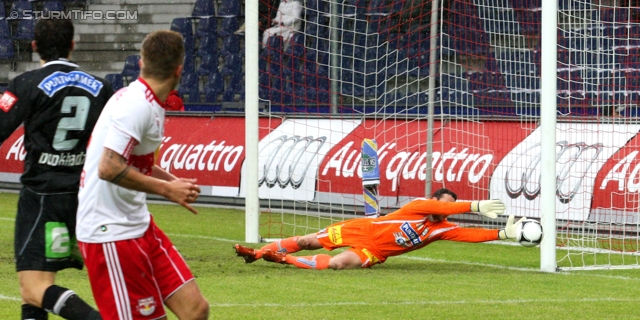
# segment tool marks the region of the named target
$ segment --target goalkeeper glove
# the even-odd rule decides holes
[[[527,217],[523,217],[516,222],[514,224],[514,216],[510,215],[505,226],[505,228],[499,230],[498,235],[500,239],[501,240],[512,239],[516,238],[517,234],[516,235],[517,226],[527,219],[525,218]]]
[[[499,215],[503,214],[506,208],[506,206],[500,200],[494,199],[492,200],[475,201],[471,203],[471,211],[480,213],[480,214],[489,218],[494,219]]]

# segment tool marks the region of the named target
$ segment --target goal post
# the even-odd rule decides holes
[[[366,138],[377,141],[380,178],[377,194],[380,214],[390,213],[416,197],[426,197],[443,186],[457,192],[459,200],[501,199],[507,206],[507,213],[540,220],[546,233],[540,248],[522,250],[540,250],[540,270],[545,271],[640,267],[640,157],[637,149],[640,144],[637,100],[640,96],[640,12],[626,0],[589,1],[495,0],[312,0],[300,1],[302,9],[298,24],[282,25],[276,20],[277,1],[250,2],[245,7],[246,154],[239,197],[246,198],[246,241],[254,242],[315,232],[335,222],[365,216],[360,145]],[[503,228],[507,216],[492,220],[471,213],[450,218],[463,227]]]

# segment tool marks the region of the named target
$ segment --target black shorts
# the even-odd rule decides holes
[[[25,187],[20,191],[15,229],[14,248],[17,271],[32,270],[55,272],[67,268],[83,269],[83,261],[78,248],[75,236],[76,214],[78,204],[77,193],[73,192],[44,194],[34,192]]]

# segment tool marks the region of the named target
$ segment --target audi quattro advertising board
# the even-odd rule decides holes
[[[24,128],[21,126],[11,135],[0,146],[0,181],[14,183],[19,183],[20,176],[24,170],[24,160],[26,156],[26,152],[24,148]]]
[[[640,197],[640,135],[635,135],[625,146],[621,148],[608,159],[596,176],[594,195],[591,207],[593,216],[602,222],[631,223],[635,224],[639,222],[638,217]],[[589,221],[596,219],[590,217]],[[617,125],[616,130],[619,130]]]
[[[317,201],[326,202],[363,205],[360,158],[360,145],[364,137],[371,137],[377,140],[380,169],[380,182],[379,191],[381,207],[398,207],[416,197],[424,197],[426,170],[426,139],[427,121],[373,120],[365,120],[362,126],[357,128],[332,150],[321,165],[319,176]],[[433,155],[433,190],[442,187],[447,187],[457,193],[460,199],[484,199],[488,197],[489,178],[500,159],[525,138],[536,127],[514,122],[453,122],[444,124],[435,120]]]
[[[164,169],[179,177],[199,179],[197,183],[201,186],[203,196],[207,195],[227,197],[238,197],[241,176],[240,172],[245,156],[245,119],[238,117],[219,117],[215,118],[195,117],[174,117],[167,118],[165,126],[165,136],[158,155],[157,164]],[[271,119],[261,118],[259,122],[259,137],[263,138],[272,130],[280,125],[281,120],[275,118]]]
[[[315,199],[319,168],[324,158],[332,148],[342,141],[345,137],[361,124],[361,120],[311,119],[290,119],[283,122],[259,142],[259,198],[266,199],[299,200],[310,201]],[[240,197],[245,197],[245,181],[241,181]],[[246,171],[243,164],[242,172]]]
[[[558,219],[581,221],[588,219],[593,199],[595,204],[604,204],[612,195],[594,191],[596,177],[608,160],[632,138],[637,135],[640,125],[577,123],[558,123],[556,133],[556,152],[557,156],[556,167],[557,172],[556,215]],[[492,198],[499,198],[510,208],[518,208],[516,214],[531,217],[540,217],[540,179],[541,175],[540,156],[541,130],[538,128],[502,159],[492,176],[490,190]],[[629,153],[622,165],[637,163],[632,149],[624,149]],[[610,177],[616,176],[616,181],[630,178],[617,175],[615,170]],[[604,185],[605,189],[614,187],[607,181],[601,181],[600,186]],[[637,201],[634,206],[637,213]],[[630,177],[635,174],[631,170]],[[625,197],[619,191],[620,197]]]

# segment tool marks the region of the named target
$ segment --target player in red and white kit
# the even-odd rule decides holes
[[[105,107],[91,136],[80,186],[76,231],[80,249],[86,264],[94,296],[103,319],[166,319],[165,305],[181,319],[207,319],[209,309],[208,304],[201,293],[188,266],[168,237],[155,224],[146,204],[146,193],[154,193],[180,204],[192,212],[197,213],[190,204],[198,197],[200,190],[193,179],[179,179],[155,165],[155,156],[163,138],[165,114],[164,105],[169,93],[178,84],[184,58],[183,38],[174,31],[157,31],[148,35],[142,43],[141,54],[141,75],[136,81],[114,94]]]
[[[452,191],[443,188],[435,192],[432,199],[416,199],[393,213],[373,219],[359,218],[336,223],[316,233],[276,241],[256,250],[236,244],[235,249],[237,254],[243,257],[248,264],[261,258],[267,261],[294,265],[299,268],[312,269],[328,269],[366,268],[385,262],[388,257],[399,255],[422,248],[435,241],[444,240],[463,242],[482,242],[515,238],[516,228],[525,218],[513,224],[513,216],[510,216],[504,229],[463,228],[446,220],[447,215],[477,212],[490,218],[495,218],[505,210],[504,204],[498,200],[491,200],[468,202],[456,202],[457,196]],[[309,256],[293,256],[289,254],[303,250],[314,250],[323,248],[329,251],[347,246],[349,249],[335,256],[324,254]]]

